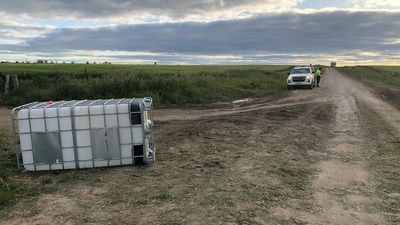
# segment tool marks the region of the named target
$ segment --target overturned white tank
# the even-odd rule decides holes
[[[146,164],[155,162],[155,147],[153,139],[153,123],[151,119],[152,103],[152,98],[143,98],[137,99],[130,99],[88,100],[76,101],[36,102],[17,107],[12,110],[12,120],[14,131],[15,143],[19,145],[17,152],[18,167],[22,167],[28,171],[61,170],[99,167],[118,166],[136,164]]]

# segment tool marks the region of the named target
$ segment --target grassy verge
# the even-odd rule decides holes
[[[390,67],[380,66],[382,67],[374,66],[357,66],[353,67],[348,67],[336,68],[341,72],[352,78],[360,81],[374,90],[378,96],[380,96],[386,101],[390,103],[396,107],[400,109],[400,67]]]
[[[15,184],[9,179],[13,172],[11,168],[15,168],[16,163],[15,160],[15,155],[13,154],[12,147],[10,139],[10,133],[4,130],[0,130],[0,188],[0,209],[9,205],[15,202],[16,196],[19,191],[19,186]]]
[[[346,67],[338,68],[339,71],[356,79],[366,82],[384,85],[391,87],[396,88],[400,87],[400,67],[382,67],[360,66],[356,66],[354,67]]]
[[[4,132],[0,131],[0,184],[0,207],[4,205],[6,205],[13,199],[13,195],[7,182],[7,178],[9,174],[8,168],[11,160],[10,154],[9,150],[11,146],[6,137],[4,137]]]
[[[395,131],[391,129],[390,125],[380,119],[380,116],[374,112],[363,106],[362,111],[364,115],[363,120],[364,125],[364,130],[370,141],[366,146],[369,151],[364,151],[364,157],[373,175],[375,182],[375,191],[374,195],[380,200],[379,207],[389,224],[400,224],[400,155],[400,140],[398,135]]]
[[[379,135],[375,143],[376,152],[371,156],[374,160],[370,164],[376,174],[376,178],[378,182],[377,192],[378,196],[381,196],[382,202],[382,207],[390,223],[395,224],[400,224],[400,167],[398,162],[400,161],[400,140],[391,135]]]
[[[285,89],[285,76],[290,67],[274,66],[166,66],[161,67],[147,66],[128,67],[120,65],[110,69],[112,65],[89,65],[86,71],[84,65],[24,65],[9,67],[2,65],[0,69],[1,74],[18,74],[20,88],[6,96],[2,96],[4,102],[9,105],[17,105],[34,101],[113,98],[152,96],[157,105],[196,103],[206,103],[224,101],[247,97],[257,97]]]
[[[27,185],[23,185],[19,181],[14,179],[16,173],[15,169],[16,165],[15,155],[12,147],[10,133],[6,130],[0,129],[0,192],[0,210],[1,210],[6,208],[25,198],[29,196],[34,196],[39,193],[34,184],[33,186]],[[0,219],[2,216],[1,211],[0,212]]]

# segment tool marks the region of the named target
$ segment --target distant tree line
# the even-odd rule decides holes
[[[75,61],[65,62],[66,61],[61,62],[49,60],[36,60],[35,62],[27,61],[0,61],[0,64],[75,64]],[[111,65],[112,63],[108,61],[104,61],[104,62],[100,64],[106,64]],[[86,61],[86,64],[96,64],[98,63],[94,61],[91,63],[88,61]]]

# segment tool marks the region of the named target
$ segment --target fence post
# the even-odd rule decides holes
[[[5,81],[4,94],[8,94],[9,90],[10,82],[10,75],[7,74],[6,77]]]
[[[3,94],[4,91],[5,81],[5,77],[1,72],[0,75],[0,90]]]
[[[19,84],[18,75],[13,75],[12,78],[12,86],[14,90],[19,88]]]

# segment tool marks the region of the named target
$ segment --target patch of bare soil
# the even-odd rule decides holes
[[[11,113],[10,115],[11,110],[9,108],[2,106],[0,106],[0,127],[3,128],[10,128],[11,126]]]
[[[156,121],[187,120],[196,120],[208,117],[221,116],[229,116],[238,113],[242,113],[264,109],[274,109],[314,103],[321,103],[325,101],[325,98],[319,98],[312,92],[306,92],[303,90],[293,90],[290,96],[282,97],[282,94],[278,94],[265,98],[240,100],[229,103],[213,105],[215,107],[181,108],[183,107],[175,108],[156,109],[154,113]]]

